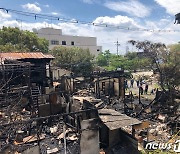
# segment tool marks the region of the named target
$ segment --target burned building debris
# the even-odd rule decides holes
[[[0,53],[1,61],[1,70],[0,75],[2,78],[1,94],[7,93],[4,97],[0,97],[7,102],[4,104],[9,104],[8,100],[6,99],[10,98],[12,92],[16,93],[14,92],[24,93],[21,100],[28,100],[29,102],[29,108],[37,108],[37,102],[39,98],[40,100],[40,95],[46,93],[46,87],[51,88],[52,88],[52,74],[50,68],[50,62],[54,57],[50,55],[45,55],[41,53]],[[15,95],[18,96],[22,96],[20,95]]]
[[[154,101],[144,101],[144,98],[139,99],[140,96],[135,96],[131,93],[127,94],[125,90],[124,81],[127,78],[123,70],[112,71],[93,72],[88,76],[77,76],[69,72],[61,73],[57,71],[62,70],[55,67],[55,73],[51,65],[51,61],[54,57],[50,55],[46,55],[41,53],[0,53],[1,60],[0,69],[0,102],[1,106],[0,115],[0,153],[16,153],[29,154],[33,153],[38,154],[64,153],[83,154],[101,153],[114,154],[134,154],[139,153],[138,148],[140,144],[151,142],[158,138],[165,141],[165,135],[169,141],[171,138],[171,131],[179,133],[179,111],[172,108],[171,117],[161,109],[162,104],[160,103],[158,93]],[[57,77],[52,77],[54,73]]]
[[[101,146],[105,149],[107,149],[107,153],[112,153],[109,151],[114,151],[114,153],[130,153],[133,151],[135,151],[132,153],[138,153],[138,144],[137,140],[133,137],[133,134],[131,135],[127,133],[127,132],[123,130],[123,127],[130,126],[132,126],[132,130],[134,125],[138,125],[142,123],[138,120],[127,116],[111,109],[101,109],[97,112],[99,112],[99,115],[102,122],[102,126],[100,128],[100,134],[101,132],[100,138],[101,136],[100,140]],[[126,145],[121,146],[122,143],[123,145],[125,141],[128,146],[123,150],[123,152],[121,148]],[[118,150],[117,147],[117,146],[119,146]],[[133,130],[132,133],[134,133]]]
[[[101,94],[103,94],[110,97],[115,96],[117,96],[119,98],[124,98],[124,71],[110,71],[106,72],[100,72],[102,73],[96,72],[94,76],[95,82],[95,93],[97,98],[100,98],[101,96]]]
[[[35,83],[41,86],[46,87],[48,84],[48,82],[53,82],[51,81],[47,81],[49,76],[49,80],[52,78],[52,74],[50,71],[50,61],[55,58],[54,57],[50,55],[45,55],[42,53],[0,53],[1,65],[5,67],[5,71],[16,71],[16,68],[13,69],[15,70],[11,70],[12,68],[10,67],[16,64],[18,69],[18,65],[19,65],[19,69],[23,70],[23,63],[27,65],[28,64],[29,64],[30,74],[31,72],[30,77],[31,83]],[[15,73],[17,72],[12,72]],[[21,62],[21,66],[20,64]]]

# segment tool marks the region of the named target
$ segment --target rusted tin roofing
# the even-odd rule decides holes
[[[54,58],[52,55],[48,54],[44,54],[40,52],[35,52],[19,53],[11,52],[9,53],[0,53],[0,59],[4,60],[5,59],[11,60],[26,59],[54,59]]]

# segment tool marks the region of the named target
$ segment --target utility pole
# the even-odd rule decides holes
[[[118,48],[120,45],[120,43],[118,42],[118,38],[116,43],[115,41],[115,45],[117,46],[117,56],[119,53],[119,49]]]
[[[126,46],[126,55],[129,51],[129,48],[130,47]]]
[[[22,21],[24,20],[18,19],[15,20],[19,23],[20,23],[20,29],[22,32]],[[22,50],[22,45],[23,47],[22,42],[22,36],[20,32],[20,42],[21,40],[20,45],[20,50]]]

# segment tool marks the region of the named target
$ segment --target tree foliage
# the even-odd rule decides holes
[[[71,48],[60,46],[61,47],[57,47],[53,48],[51,52],[54,57],[55,57],[54,64],[54,65],[59,66],[62,68],[64,68],[70,70],[76,74],[85,75],[89,74],[93,70],[93,66],[92,61],[94,57],[95,56],[91,55],[88,49],[84,49],[76,47]]]
[[[100,66],[107,66],[109,64],[109,60],[111,56],[111,54],[109,50],[104,51],[106,52],[102,52],[98,55],[97,60],[97,64]]]
[[[137,52],[128,52],[125,54],[125,58],[126,57],[130,60],[132,60],[136,58],[137,58]]]
[[[165,46],[167,45],[160,43],[153,43],[149,41],[143,41],[143,42],[131,40],[132,41],[128,41],[137,48],[142,50],[151,58],[153,63],[152,68],[157,70],[160,76],[160,84],[163,91],[167,91],[165,90],[168,89],[168,91],[173,91],[178,88],[179,88],[180,82],[180,44],[177,44],[171,45],[168,47]]]
[[[167,59],[164,64],[163,66],[165,73],[166,74],[167,74],[166,81],[169,87],[171,88],[175,88],[175,89],[179,88],[180,82],[180,44],[174,44],[169,46],[168,47],[168,51],[169,51],[167,55],[166,54],[166,59]]]
[[[19,51],[26,52],[40,52],[47,53],[48,51],[48,41],[44,39],[38,37],[35,33],[28,31],[23,31],[18,28],[4,27],[1,29],[0,30],[0,48],[1,52],[16,52],[14,51],[21,52]]]
[[[147,69],[150,64],[150,62],[148,58],[138,58],[137,53],[135,52],[128,52],[125,56],[112,54],[108,51],[105,51],[105,52],[98,55],[97,59],[97,63],[98,65],[103,67],[108,70],[115,70],[119,68],[126,70],[133,71],[135,71],[139,69]]]

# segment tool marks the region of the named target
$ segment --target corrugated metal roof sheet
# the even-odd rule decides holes
[[[114,110],[110,109],[100,109],[99,111],[98,109],[99,115],[99,116],[102,122],[111,130],[117,129],[127,126],[131,126],[142,123],[142,122],[134,118],[132,118],[124,114],[122,114]]]
[[[22,59],[54,59],[54,57],[52,55],[48,54],[44,54],[40,52],[35,52],[19,53],[15,53],[12,52],[8,53],[0,53],[0,59],[4,60],[5,59],[13,60]]]

